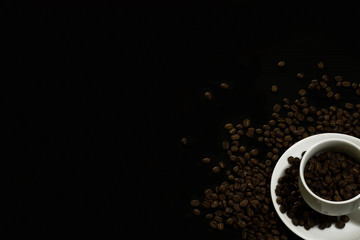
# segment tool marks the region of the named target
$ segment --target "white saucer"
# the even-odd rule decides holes
[[[290,218],[288,218],[286,214],[281,213],[279,209],[280,205],[276,203],[276,197],[275,190],[279,177],[283,176],[286,168],[290,166],[287,159],[291,156],[300,158],[302,153],[313,144],[321,140],[335,137],[345,139],[354,143],[360,146],[360,139],[349,135],[334,133],[324,133],[311,136],[301,140],[293,145],[286,151],[284,153],[278,161],[273,171],[270,188],[272,200],[275,208],[280,218],[288,228],[300,237],[307,240],[360,240],[360,209],[353,213],[349,214],[350,220],[343,229],[338,229],[333,225],[329,228],[321,230],[316,226],[307,231],[304,227],[293,225]]]

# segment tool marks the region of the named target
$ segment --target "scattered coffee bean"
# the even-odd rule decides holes
[[[284,60],[282,60],[278,62],[277,65],[279,67],[284,67],[286,64]]]
[[[190,204],[192,207],[196,207],[200,206],[201,202],[200,204],[200,200],[194,199],[196,200],[192,200],[191,199]]]
[[[199,214],[200,216],[201,211],[199,209],[195,208],[193,210],[193,214],[198,216]]]
[[[304,77],[304,73],[301,72],[297,74],[297,78],[299,79],[303,79]]]
[[[346,102],[348,103],[345,103],[344,107],[345,105],[345,108],[349,109],[353,109],[354,105],[352,103]]]
[[[246,129],[247,128],[249,127],[251,123],[250,119],[247,118],[243,120],[243,125]]]
[[[273,107],[273,111],[277,113],[278,112],[281,110],[281,105],[279,104],[275,104]]]
[[[340,99],[340,95],[341,94],[338,93],[334,94],[334,98],[335,100],[339,100]]]
[[[304,89],[300,89],[298,92],[299,95],[301,96],[305,96],[306,94],[306,90]]]
[[[345,226],[345,222],[344,222],[340,220],[335,223],[336,228],[343,229]]]
[[[358,88],[355,90],[356,94],[360,96],[360,88]]]
[[[274,93],[278,92],[278,86],[276,85],[272,85],[271,87],[271,91]]]
[[[222,149],[224,150],[228,150],[230,147],[230,143],[227,141],[222,141]]]
[[[211,162],[211,158],[207,157],[206,157],[202,159],[202,162],[206,164],[210,163]]]
[[[204,94],[205,99],[208,100],[212,100],[212,93],[208,91],[207,90]]]
[[[348,81],[344,81],[341,83],[343,87],[349,87],[353,84],[352,83]]]
[[[232,123],[228,123],[226,124],[225,124],[224,128],[229,131],[234,128],[233,124]]]
[[[229,84],[227,83],[222,83],[221,82],[220,87],[224,89],[228,89],[229,88]]]
[[[219,166],[215,166],[212,168],[212,172],[216,174],[220,172],[220,167]]]
[[[319,69],[323,69],[324,67],[324,62],[323,61],[319,61],[317,65],[317,66]]]

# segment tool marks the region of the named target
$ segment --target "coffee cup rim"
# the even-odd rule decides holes
[[[313,145],[308,149],[306,151],[302,157],[300,162],[299,169],[299,174],[300,180],[302,184],[308,193],[313,197],[319,201],[335,205],[341,205],[349,203],[351,203],[360,199],[360,194],[359,194],[354,197],[353,198],[342,201],[334,201],[328,200],[316,195],[308,186],[305,181],[304,172],[306,164],[312,155],[313,157],[314,153],[312,153],[312,152],[314,148],[332,141],[336,141],[345,143],[355,148],[360,152],[360,146],[357,145],[347,140],[338,138],[331,138],[329,139],[323,140]],[[360,162],[360,156],[356,159]],[[318,154],[322,152],[320,151],[321,152],[316,152],[315,154]],[[311,154],[311,155],[309,158],[309,154]],[[304,160],[307,158],[306,162]]]

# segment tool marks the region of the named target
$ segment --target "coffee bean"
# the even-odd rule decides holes
[[[232,123],[229,123],[225,124],[224,128],[229,131],[230,130],[234,128],[233,124]]]
[[[347,102],[346,104],[345,102],[345,108],[349,109],[353,109],[354,105],[351,103]]]
[[[224,224],[222,223],[218,223],[217,225],[217,229],[221,231],[224,230]]]
[[[243,126],[247,128],[248,127],[249,127],[251,123],[250,119],[247,118],[243,120]]]
[[[300,89],[298,92],[299,95],[301,96],[305,96],[306,94],[306,90],[304,89]]]
[[[183,145],[187,145],[188,142],[187,137],[186,139],[185,137],[181,139],[181,142]]]
[[[211,158],[207,157],[206,157],[202,159],[202,162],[206,164],[210,163],[211,162]]]
[[[281,109],[281,105],[279,104],[275,104],[273,107],[273,111],[275,112],[279,112]]]
[[[220,172],[220,167],[216,166],[215,166],[212,168],[212,172],[216,174]]]
[[[250,151],[250,155],[254,157],[258,155],[259,154],[259,150],[257,149],[253,149]]]
[[[222,217],[218,216],[216,216],[212,219],[219,223],[223,222],[223,221]]]
[[[335,77],[334,75],[334,80],[337,82],[339,82],[343,80],[343,77],[340,75],[336,75]]]
[[[271,87],[271,91],[274,93],[278,92],[278,86],[276,85],[272,85]]]
[[[340,218],[340,222],[341,221],[345,223],[349,222],[350,218],[348,216],[344,215],[343,214]]]
[[[345,227],[345,223],[343,221],[339,221],[335,223],[336,228],[341,229],[343,229]]]
[[[246,226],[246,222],[241,220],[240,219],[237,223],[237,224],[240,229],[244,229]]]
[[[246,146],[242,145],[244,146],[240,146],[239,148],[239,152],[243,153],[246,152],[247,149]]]
[[[284,60],[280,60],[277,64],[278,67],[284,67],[286,64]]]
[[[327,82],[328,80],[329,82],[329,76],[327,74],[323,74],[321,77],[322,80]]]
[[[217,222],[213,220],[212,221],[211,220],[209,224],[211,228],[216,229],[217,229]]]
[[[236,133],[237,134],[232,134],[230,138],[232,139],[230,140],[239,140],[240,139],[240,135]]]
[[[360,96],[360,88],[358,88],[355,90],[356,94]]]
[[[249,199],[245,199],[242,201],[241,202],[239,206],[243,208],[247,206],[249,201],[247,200]]]
[[[228,150],[230,146],[229,142],[227,141],[222,141],[222,149],[224,150]]]
[[[352,83],[348,81],[343,81],[342,84],[343,87],[350,87]]]
[[[212,100],[212,93],[208,91],[207,90],[204,94],[205,99],[208,100]]]
[[[324,67],[324,62],[323,61],[319,61],[317,64],[317,66],[319,69],[323,69]]]
[[[222,83],[221,82],[220,87],[224,89],[228,89],[229,88],[229,84],[227,83]]]
[[[333,98],[335,94],[335,93],[331,91],[327,93],[327,97],[329,98]]]
[[[304,77],[304,73],[300,72],[301,73],[297,73],[297,78],[299,79],[303,79]]]
[[[198,216],[199,214],[200,216],[201,212],[199,209],[195,208],[194,210],[193,208],[193,214]]]
[[[197,207],[200,206],[200,200],[195,199],[190,201],[190,205],[193,207]]]
[[[213,218],[213,214],[211,213],[209,213],[205,215],[205,219],[210,220],[214,219]]]

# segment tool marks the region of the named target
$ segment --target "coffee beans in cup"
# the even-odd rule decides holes
[[[327,200],[334,201],[342,201],[350,199],[356,196],[360,193],[360,163],[352,158],[352,157],[344,153],[327,151],[311,157],[305,167],[304,175],[307,186],[318,196]]]
[[[288,163],[291,165],[285,171],[285,175],[278,179],[278,184],[276,187],[275,192],[277,197],[276,200],[280,207],[280,211],[288,216],[294,226],[300,226],[308,230],[314,227],[316,227],[322,230],[330,227],[333,225],[338,228],[344,228],[346,224],[349,220],[349,217],[345,215],[338,217],[330,216],[322,214],[318,212],[313,209],[308,205],[306,203],[302,197],[298,186],[299,178],[299,167],[301,159],[297,157],[290,156],[288,159]]]

